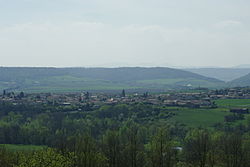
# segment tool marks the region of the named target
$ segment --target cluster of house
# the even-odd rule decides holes
[[[141,94],[135,93],[126,95],[124,90],[119,94],[97,93],[82,92],[80,93],[38,93],[26,94],[22,92],[18,93],[8,93],[4,91],[0,97],[0,101],[8,101],[14,104],[22,103],[37,104],[64,105],[62,106],[73,105],[82,105],[91,104],[96,106],[100,106],[104,104],[116,104],[121,103],[125,104],[140,103],[152,104],[156,105],[169,106],[176,106],[196,108],[201,108],[203,107],[208,108],[212,108],[216,107],[214,101],[215,99],[238,98],[250,98],[250,89],[238,88],[233,89],[227,89],[215,90],[196,92],[182,92],[177,92],[157,94],[151,94],[147,93]]]
[[[217,99],[225,98],[226,99],[250,99],[250,88],[246,88],[238,87],[239,88],[235,87],[237,88],[230,88],[226,89],[214,90],[209,91],[210,98]]]
[[[231,111],[229,112],[240,114],[249,114],[249,109],[247,108],[234,108],[229,110]]]

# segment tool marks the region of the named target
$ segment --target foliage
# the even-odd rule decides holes
[[[19,163],[16,167],[55,167],[73,167],[73,164],[72,159],[64,156],[59,153],[58,153],[52,149],[46,149],[48,150],[38,151],[31,154],[21,154],[19,158]]]
[[[49,166],[86,167],[179,167],[183,166],[214,167],[245,167],[249,166],[250,145],[250,120],[249,116],[245,115],[244,124],[235,124],[235,122],[225,122],[223,119],[229,112],[228,108],[220,106],[219,108],[211,109],[195,109],[176,107],[168,107],[139,103],[131,104],[103,105],[99,109],[87,110],[83,110],[79,112],[69,112],[77,108],[74,105],[65,107],[47,104],[41,105],[13,105],[9,103],[0,103],[0,142],[4,143],[0,149],[0,166],[9,167]]]

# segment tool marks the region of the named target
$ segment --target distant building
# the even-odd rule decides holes
[[[249,113],[249,109],[247,108],[233,108],[235,109],[230,109],[230,112],[234,113],[243,114],[248,114]]]
[[[68,102],[63,102],[62,105],[66,106],[70,106],[72,104]]]
[[[121,96],[124,97],[126,96],[125,91],[123,88]]]
[[[181,147],[173,147],[173,149],[178,151],[182,151],[184,149]]]

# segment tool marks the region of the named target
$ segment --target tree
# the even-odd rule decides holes
[[[30,154],[22,154],[19,158],[19,165],[15,166],[18,167],[73,167],[73,161],[72,163],[73,156],[70,158],[64,156],[56,152],[56,151],[52,149],[48,149],[46,150],[38,151],[34,153]]]
[[[75,161],[75,166],[78,167],[102,167],[106,166],[106,158],[97,148],[96,142],[95,141],[91,136],[87,134],[87,135],[80,136],[76,139],[75,150],[75,154],[76,158]]]
[[[7,151],[5,147],[1,146],[0,147],[0,166],[3,167],[13,167],[13,165],[17,164],[17,161],[16,157],[17,155],[18,154]]]
[[[211,133],[210,136],[209,149],[207,161],[209,167],[213,167],[217,165],[218,165],[218,160],[219,162],[220,155],[218,155],[219,149],[220,151],[219,145],[220,141],[219,143],[220,138],[223,133],[221,132],[213,132],[215,133]]]
[[[144,143],[140,141],[142,141],[140,134],[140,130],[139,125],[134,122],[131,120],[129,120],[121,130],[121,132],[123,135],[122,139],[124,147],[122,154],[123,158],[123,162],[122,165],[128,167],[142,167],[144,164]]]
[[[120,136],[118,132],[116,131],[112,131],[108,130],[104,136],[103,139],[103,151],[107,158],[109,167],[118,167],[121,162],[120,157],[121,159],[121,149]]]
[[[243,157],[244,157],[243,153],[243,149],[242,136],[239,134],[235,133],[229,134],[231,133],[225,133],[221,136],[219,146],[220,144],[220,159],[221,165],[225,166],[226,167],[243,167],[242,165]]]
[[[163,128],[159,128],[161,129],[158,129],[157,133],[153,138],[150,144],[150,149],[149,153],[151,161],[151,166],[154,167],[170,167],[174,166],[175,162],[176,153],[177,153],[170,138],[169,132],[165,129]]]
[[[200,129],[197,129],[190,131],[186,138],[185,137],[184,148],[186,160],[189,163],[195,166],[201,167],[205,167],[206,163],[207,165],[207,160],[209,151],[210,137],[210,135],[207,130]]]
[[[248,135],[247,134],[244,138],[243,145],[243,157],[242,166],[245,167],[249,166],[250,162],[250,157],[249,159],[250,155],[250,136]]]
[[[250,116],[249,116],[246,118],[247,122],[247,127],[250,132]]]

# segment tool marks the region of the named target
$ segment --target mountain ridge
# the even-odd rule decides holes
[[[37,90],[47,90],[60,89],[64,90],[74,88],[78,90],[86,89],[84,90],[95,89],[99,90],[104,89],[117,89],[128,88],[137,89],[135,88],[153,89],[157,88],[161,89],[181,87],[191,86],[194,87],[215,87],[218,85],[222,86],[224,82],[217,79],[211,78],[183,70],[171,68],[161,67],[131,67],[109,68],[81,68],[77,67],[71,68],[38,67],[37,67],[0,67],[0,89],[11,88],[28,90],[32,89]]]
[[[248,73],[248,74],[242,77],[236,79],[228,83],[230,86],[239,87],[245,87],[250,86],[250,73]]]
[[[250,73],[250,68],[186,68],[188,69],[184,69],[184,70],[192,72],[198,74],[208,77],[214,78],[227,82],[229,82],[244,76]]]

